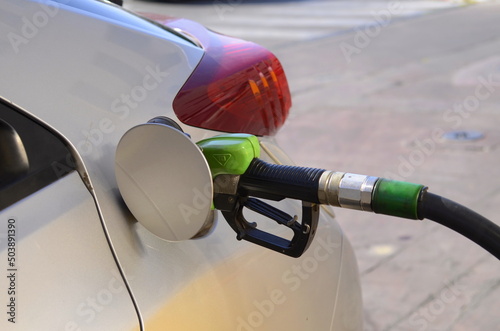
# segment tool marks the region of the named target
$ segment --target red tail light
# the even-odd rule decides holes
[[[173,108],[180,121],[188,125],[219,131],[248,133],[256,135],[272,135],[284,124],[291,106],[291,98],[285,74],[279,61],[271,52],[256,44],[238,39],[215,33],[194,22],[182,19],[176,19],[147,15],[152,19],[195,38],[205,50],[205,55],[191,76],[179,92],[173,103]]]

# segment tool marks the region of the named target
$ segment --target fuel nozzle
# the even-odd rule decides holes
[[[198,143],[209,163],[214,181],[214,207],[221,210],[224,217],[237,234],[237,239],[244,239],[290,256],[298,257],[307,249],[315,234],[319,215],[319,205],[323,204],[376,213],[414,220],[430,219],[456,231],[478,244],[500,259],[500,227],[473,211],[452,201],[427,192],[427,188],[423,185],[370,176],[311,168],[272,164],[259,159],[260,152],[258,140],[253,136],[240,134],[215,137]],[[243,217],[243,208],[251,209],[293,230],[294,234],[292,239],[288,240],[260,230],[255,223],[249,222]],[[287,214],[257,198],[274,200],[293,199],[302,201],[302,219]]]
[[[425,186],[410,183],[391,181],[377,177],[340,172],[328,171],[321,169],[272,164],[259,159],[260,149],[258,139],[254,136],[243,134],[228,134],[207,139],[197,143],[202,150],[212,171],[214,183],[214,208],[221,210],[227,221],[237,234],[237,239],[244,239],[291,256],[298,257],[307,249],[316,231],[319,211],[318,205],[322,204],[373,212],[414,219],[419,219],[418,210],[418,199]],[[243,216],[243,208],[250,209],[292,229],[295,237],[288,240],[260,230],[255,223],[247,221]],[[279,201],[286,199],[302,200],[302,219],[288,214],[266,203],[258,198]]]

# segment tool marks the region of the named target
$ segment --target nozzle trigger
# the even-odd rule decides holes
[[[292,216],[256,198],[242,197],[237,201],[234,209],[230,210],[222,211],[222,213],[229,224],[237,234],[237,240],[245,240],[292,257],[300,257],[309,246],[313,239],[316,231],[319,217],[319,205],[312,203],[302,202],[302,219],[300,223],[297,216]],[[247,221],[242,213],[245,207],[251,210],[269,218],[280,224],[290,228],[293,232],[293,238],[289,240],[267,232],[260,230],[256,223]]]

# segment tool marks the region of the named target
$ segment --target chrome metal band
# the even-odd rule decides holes
[[[341,180],[345,173],[329,171],[324,171],[319,180],[318,197],[321,204],[325,204],[340,207],[339,198],[339,185]]]
[[[339,203],[340,207],[366,211],[372,211],[371,205],[372,197],[372,192],[378,177],[346,173],[343,177],[339,184]]]
[[[364,211],[373,211],[371,206],[372,198],[372,193],[374,189],[375,185],[379,178],[380,177],[368,176],[363,184],[361,188],[361,209]]]

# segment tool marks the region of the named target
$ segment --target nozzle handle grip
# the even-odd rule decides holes
[[[319,203],[318,194],[319,179],[325,170],[323,169],[301,167],[271,164],[257,158],[253,159],[245,173],[240,177],[239,186],[240,193],[244,195],[257,197],[279,201],[285,198],[289,198],[314,203]]]

